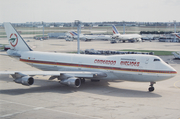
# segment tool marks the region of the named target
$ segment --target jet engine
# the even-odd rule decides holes
[[[81,84],[81,80],[75,77],[70,77],[72,78],[65,79],[60,81],[61,84],[63,84],[67,85],[71,87],[77,87],[78,88]]]
[[[33,84],[34,83],[34,79],[32,77],[28,76],[23,76],[23,77],[15,79],[14,81],[17,83],[19,83],[23,85],[29,86]]]

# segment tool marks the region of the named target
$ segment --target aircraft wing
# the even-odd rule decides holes
[[[56,76],[65,75],[71,77],[87,78],[96,78],[105,77],[107,76],[106,73],[100,72],[87,72],[81,71],[83,72],[75,71],[0,71],[0,74],[5,74],[14,75],[19,74],[21,76],[28,76],[26,75],[33,76],[37,75],[46,76]]]
[[[60,83],[63,84],[73,87],[79,87],[81,84],[81,79],[79,78],[96,78],[94,79],[108,76],[105,74],[107,73],[99,72],[85,72],[81,71],[83,72],[71,71],[0,71],[0,74],[7,74],[11,75],[14,79],[14,82],[19,83],[23,85],[24,85],[28,86],[33,84],[34,82],[34,78],[31,78],[36,75],[48,76],[52,76],[48,79],[51,80],[52,80],[56,78],[59,80],[61,80]]]

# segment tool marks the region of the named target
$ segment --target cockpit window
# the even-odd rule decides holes
[[[160,59],[154,59],[154,61],[160,61]]]

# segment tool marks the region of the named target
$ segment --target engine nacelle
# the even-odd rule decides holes
[[[20,84],[28,86],[33,84],[34,83],[34,79],[32,77],[28,76],[23,76],[22,78],[18,78],[14,80],[16,83],[20,83]]]
[[[61,81],[60,83],[63,84],[73,87],[77,87],[78,88],[81,84],[81,80],[77,78],[73,77],[70,78],[62,80]]]

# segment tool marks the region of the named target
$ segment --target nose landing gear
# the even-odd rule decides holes
[[[152,86],[157,82],[150,82],[149,92],[155,91],[153,90],[156,89]]]

